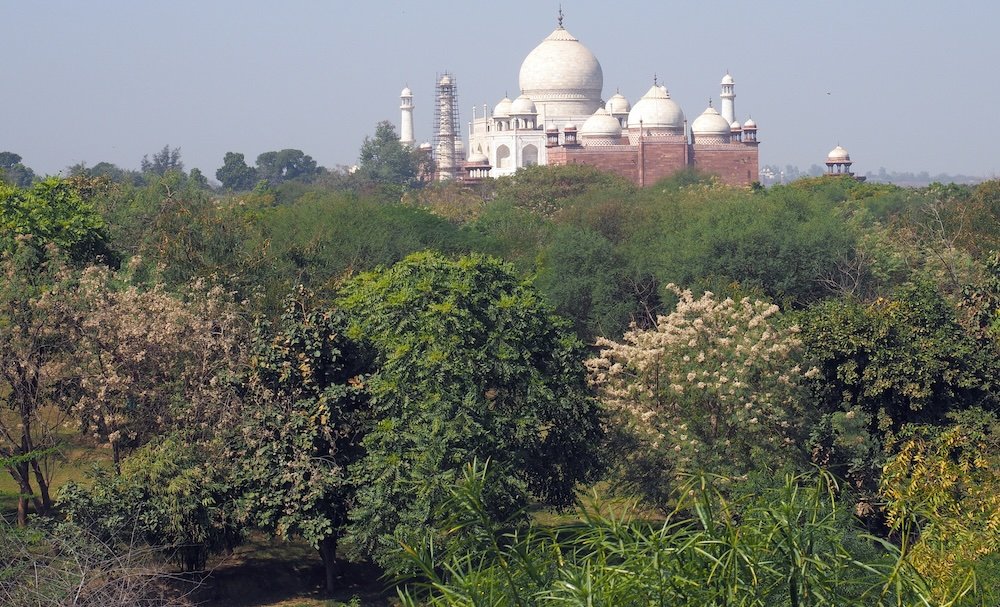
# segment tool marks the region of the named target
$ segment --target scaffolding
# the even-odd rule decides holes
[[[454,179],[459,175],[460,163],[456,156],[456,141],[459,136],[459,116],[457,86],[454,76],[448,72],[444,72],[436,77],[435,129],[434,144],[434,158],[437,169],[438,180],[447,180]]]

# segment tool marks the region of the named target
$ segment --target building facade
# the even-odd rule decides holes
[[[656,82],[633,105],[619,92],[603,100],[604,77],[600,63],[590,50],[564,28],[561,10],[556,29],[528,54],[521,65],[519,75],[520,94],[513,100],[506,96],[490,109],[486,104],[473,110],[461,159],[455,159],[462,169],[453,171],[457,178],[476,179],[508,175],[525,166],[585,164],[622,175],[643,187],[689,167],[715,175],[726,185],[748,186],[757,180],[759,171],[757,125],[751,118],[741,125],[735,117],[735,81],[727,72],[720,83],[721,114],[711,104],[689,125],[681,108],[671,97],[666,87]]]

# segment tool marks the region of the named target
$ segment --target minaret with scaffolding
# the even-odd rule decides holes
[[[456,158],[456,139],[459,135],[459,116],[457,92],[457,87],[454,77],[446,72],[437,79],[436,90],[435,119],[437,126],[434,139],[434,148],[438,180],[448,180],[457,178],[459,167]]]

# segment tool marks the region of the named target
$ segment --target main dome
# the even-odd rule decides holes
[[[572,115],[591,115],[601,104],[601,95],[603,87],[603,74],[601,66],[594,54],[565,29],[561,25],[529,53],[522,63],[519,74],[519,86],[523,94],[535,101],[540,113],[553,118]]]

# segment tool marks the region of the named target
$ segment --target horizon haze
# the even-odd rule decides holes
[[[128,169],[167,145],[180,148],[184,164],[213,178],[227,151],[244,153],[250,163],[262,152],[296,147],[327,168],[356,163],[360,145],[382,119],[399,126],[399,91],[406,85],[414,91],[416,141],[432,138],[434,82],[446,70],[456,77],[463,130],[477,108],[518,92],[518,71],[523,58],[556,27],[557,1],[511,0],[501,10],[487,2],[350,3],[297,0],[279,6],[258,1],[139,3],[121,0],[86,4],[62,0],[40,3],[6,1],[6,37],[13,56],[0,71],[6,90],[0,122],[0,150],[16,152],[39,174],[55,174],[76,163],[111,162]],[[992,74],[1000,6],[990,3],[917,5],[900,1],[820,3],[651,3],[627,0],[613,4],[569,0],[562,3],[566,28],[598,57],[604,72],[604,99],[619,91],[634,104],[656,77],[680,104],[689,123],[704,110],[710,97],[718,108],[719,82],[728,69],[735,79],[737,120],[752,116],[759,127],[761,165],[819,165],[838,143],[850,150],[856,172],[887,170],[997,176],[1000,163],[989,147],[1000,141],[1000,122],[973,112],[1000,96],[1000,83]]]

